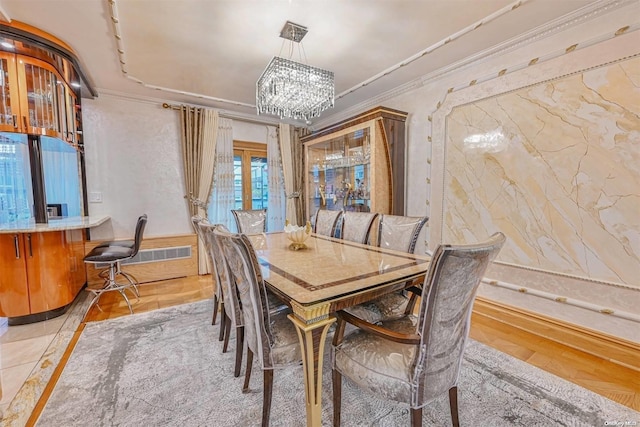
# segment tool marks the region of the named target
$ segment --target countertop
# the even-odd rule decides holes
[[[15,233],[27,233],[40,232],[59,231],[90,228],[98,226],[110,219],[110,217],[102,215],[98,216],[70,217],[58,219],[50,219],[48,224],[36,224],[34,220],[26,220],[7,223],[0,223],[0,234]]]

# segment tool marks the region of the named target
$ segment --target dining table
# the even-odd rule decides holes
[[[388,293],[402,290],[414,282],[423,278],[429,267],[430,257],[426,255],[411,254],[353,242],[312,233],[304,243],[304,247],[292,245],[284,231],[249,235],[251,242],[255,250],[265,283],[271,291],[291,307],[292,313],[288,315],[297,330],[301,348],[305,386],[307,426],[321,426],[322,392],[322,371],[325,343],[330,326],[336,321],[335,312],[376,298]]]

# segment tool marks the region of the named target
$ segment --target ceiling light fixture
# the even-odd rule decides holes
[[[321,112],[334,106],[335,89],[333,72],[283,58],[279,56],[274,56],[256,83],[256,101],[258,114],[270,114],[301,120],[307,120],[319,116]],[[306,27],[287,21],[280,33],[280,37],[291,41],[290,58],[293,52],[293,43],[300,43],[307,32]]]

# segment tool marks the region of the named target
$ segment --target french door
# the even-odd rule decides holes
[[[268,169],[266,144],[255,143],[239,141],[234,141],[234,209],[242,209],[246,210],[267,208],[268,200]]]

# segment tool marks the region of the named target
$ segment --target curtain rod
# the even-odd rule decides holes
[[[270,119],[264,120],[254,119],[247,117],[246,118],[241,116],[230,114],[226,112],[222,112],[218,109],[220,117],[227,118],[234,120],[243,121],[249,123],[264,125],[278,126],[280,122],[274,119]],[[161,104],[164,109],[181,110],[182,107],[179,105],[175,105],[171,104],[165,102]]]

